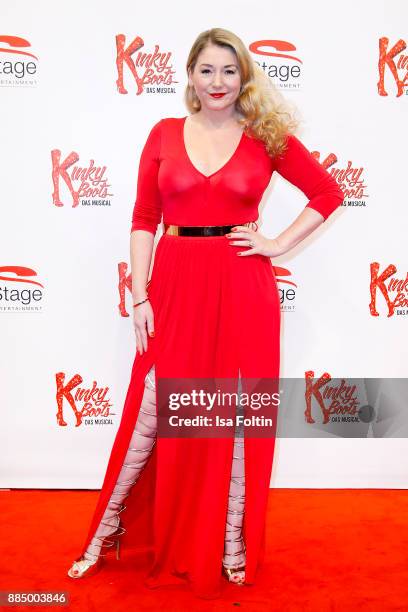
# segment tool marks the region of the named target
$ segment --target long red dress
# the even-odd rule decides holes
[[[244,257],[235,254],[244,247],[231,246],[226,236],[194,237],[163,234],[158,241],[152,272],[149,295],[155,318],[155,338],[148,338],[148,350],[142,354],[136,353],[120,425],[113,445],[102,488],[82,553],[86,550],[101,520],[121,469],[138,415],[146,374],[155,363],[156,381],[161,377],[279,377],[280,337],[280,305],[277,284],[270,258],[258,254]],[[149,565],[144,585],[152,588],[172,584],[189,584],[196,595],[205,598],[218,598],[222,591],[222,561],[234,438],[158,438],[149,460],[126,502],[121,518],[126,531],[121,537],[122,556]],[[137,195],[133,213],[132,231],[142,229],[155,233],[162,216],[165,224],[188,225],[236,225],[258,220],[258,206],[275,170],[303,191],[309,199],[307,206],[316,209],[326,218],[343,202],[343,194],[335,181],[294,135],[289,136],[287,152],[279,159],[268,156],[264,143],[244,133],[235,152],[223,166],[207,177],[196,168],[189,159],[184,142],[184,118],[162,118],[151,130],[140,158]],[[264,555],[265,518],[275,442],[273,438],[245,438],[245,509],[243,535],[246,548],[246,584],[252,584]]]

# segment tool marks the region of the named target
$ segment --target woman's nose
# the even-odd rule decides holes
[[[222,79],[221,75],[219,75],[215,74],[214,76],[212,85],[216,87],[222,86]]]

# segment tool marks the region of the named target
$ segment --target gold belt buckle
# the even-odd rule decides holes
[[[169,235],[179,235],[178,231],[178,227],[180,227],[176,225],[172,225],[164,224],[165,233]]]

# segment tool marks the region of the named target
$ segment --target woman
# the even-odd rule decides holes
[[[253,584],[264,554],[265,520],[274,448],[274,437],[174,438],[157,436],[157,382],[164,379],[203,378],[279,377],[280,302],[271,259],[287,252],[319,226],[343,202],[343,194],[335,181],[292,133],[297,124],[283,103],[279,104],[268,80],[252,60],[242,41],[230,31],[216,28],[198,35],[187,60],[188,85],[185,99],[191,115],[181,118],[164,118],[152,127],[141,156],[131,232],[132,289],[137,350],[119,429],[114,442],[99,499],[82,553],[69,570],[70,578],[86,577],[100,568],[103,548],[122,543],[122,551],[145,552],[151,564],[144,585],[151,587],[188,582],[197,596],[211,599],[221,595],[221,574],[237,584]],[[257,231],[258,206],[275,170],[302,190],[311,200],[291,225],[276,238],[267,238]],[[162,215],[165,230],[157,245],[151,279],[147,284],[156,230]]]

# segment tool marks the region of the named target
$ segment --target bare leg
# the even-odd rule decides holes
[[[154,380],[154,365],[145,377],[145,388],[137,421],[126,457],[116,484],[100,524],[84,556],[90,560],[96,560],[101,553],[101,543],[104,537],[116,532],[120,521],[119,515],[125,508],[123,501],[130,493],[131,488],[135,484],[148,460],[156,440],[157,426],[156,403],[156,396]]]
[[[243,518],[245,511],[245,472],[244,449],[244,438],[237,435],[244,435],[236,428],[235,432],[231,476],[228,501],[227,519],[224,550],[223,565],[228,568],[234,569],[245,566],[246,559],[245,550],[245,545],[242,534],[242,528]],[[242,582],[245,577],[245,571],[240,571],[233,574],[229,579],[235,582]],[[241,376],[239,371],[238,393],[241,393],[242,389]],[[242,407],[239,401],[237,413],[242,413]]]
[[[86,551],[80,561],[76,561],[70,570],[75,578],[88,567],[95,564],[99,557],[105,555],[101,552],[101,548],[113,546],[116,542],[107,536],[115,534],[115,538],[124,533],[125,529],[119,526],[120,520],[119,514],[127,507],[123,504],[124,499],[129,495],[132,487],[137,481],[150,456],[156,441],[157,426],[155,378],[154,364],[145,378],[145,387],[136,424],[126,456],[117,481],[100,523]]]
[[[242,525],[245,508],[245,474],[244,451],[244,439],[235,437],[230,485],[228,502],[227,519],[223,564],[229,568],[236,568],[244,566],[246,561],[245,550],[245,546],[242,535]],[[237,579],[243,579],[243,572],[237,572]]]

